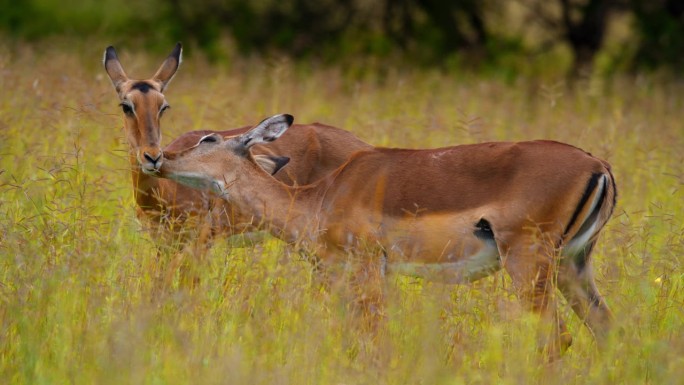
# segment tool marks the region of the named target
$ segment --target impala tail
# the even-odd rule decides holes
[[[606,165],[605,171],[592,174],[588,181],[587,186],[564,232],[564,255],[574,257],[575,265],[581,270],[586,264],[589,255],[599,233],[610,217],[615,207],[617,196],[617,191],[614,179],[609,167]]]

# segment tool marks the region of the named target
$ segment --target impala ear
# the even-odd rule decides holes
[[[118,58],[115,50],[113,46],[108,46],[105,51],[103,59],[103,64],[107,73],[109,76],[117,92],[120,93],[121,89],[121,85],[128,80],[128,78],[124,71],[122,66]]]
[[[290,157],[275,156],[265,155],[255,155],[254,158],[255,162],[263,169],[270,174],[274,175],[290,162]]]
[[[287,114],[279,114],[265,119],[252,129],[236,138],[242,149],[246,150],[257,144],[271,142],[275,140],[283,134],[292,124],[294,120],[294,116]]]
[[[179,41],[166,59],[162,64],[154,76],[152,80],[160,84],[160,89],[162,93],[170,82],[174,76],[178,69],[182,61],[182,45]]]

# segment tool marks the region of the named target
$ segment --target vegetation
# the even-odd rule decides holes
[[[445,286],[402,277],[388,278],[387,322],[375,341],[355,331],[343,298],[321,288],[307,263],[280,241],[272,239],[250,247],[234,247],[229,240],[217,241],[206,260],[197,262],[200,284],[193,289],[183,284],[164,253],[157,259],[155,242],[136,221],[125,143],[116,96],[99,62],[104,44],[79,43],[67,50],[45,44],[0,47],[0,227],[0,382],[4,384],[98,383],[412,384],[622,383],[658,384],[679,382],[684,375],[684,135],[681,120],[684,101],[683,84],[657,82],[647,77],[582,80],[570,92],[559,81],[536,77],[505,79],[465,76],[430,70],[375,69],[372,60],[361,59],[345,69],[302,65],[283,60],[234,59],[229,67],[209,64],[197,56],[185,61],[166,95],[173,108],[162,120],[165,142],[185,131],[202,128],[223,129],[257,122],[273,113],[288,112],[300,122],[320,121],[351,130],[368,142],[383,146],[429,147],[494,140],[553,139],[577,145],[612,163],[620,194],[617,211],[602,235],[594,254],[599,287],[618,317],[608,350],[599,353],[590,335],[566,305],[562,310],[576,339],[562,361],[546,366],[536,351],[535,317],[522,310],[505,275],[501,273],[468,286]],[[146,77],[157,68],[159,57],[120,49],[128,74]],[[174,278],[162,288],[155,279],[159,274]]]
[[[679,0],[517,0],[513,1],[475,0],[441,1],[437,0],[196,0],[191,2],[175,0],[149,0],[130,3],[119,0],[0,0],[0,31],[12,41],[41,40],[58,36],[110,38],[116,36],[123,41],[139,40],[147,48],[165,50],[178,39],[198,47],[214,61],[227,61],[235,55],[272,55],[314,59],[336,64],[350,57],[370,56],[422,66],[487,70],[525,71],[530,62],[549,57],[570,56],[557,71],[566,72],[574,78],[589,76],[592,72],[613,73],[628,70],[665,70],[678,77],[684,55],[684,7]]]

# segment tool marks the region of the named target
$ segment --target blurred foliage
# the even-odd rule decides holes
[[[634,64],[637,67],[653,69],[664,65],[680,71],[684,63],[684,3],[680,0],[659,0],[653,1],[633,0],[633,8],[636,27],[640,42]]]
[[[20,1],[6,0],[0,0],[0,28],[4,29],[11,36],[33,40],[58,35],[86,36],[99,34],[106,35],[121,33],[132,36],[151,27],[154,22],[156,28],[163,26],[164,22],[158,22],[154,10],[159,6],[158,2],[132,2],[123,4],[120,0],[66,0],[62,1],[46,0],[24,0]],[[156,37],[153,32],[148,38]]]
[[[362,56],[397,59],[410,65],[468,66],[472,68],[504,68],[513,61],[523,62],[558,45],[569,51],[572,57],[567,66],[571,75],[591,73],[596,58],[611,40],[611,22],[617,19],[628,25],[629,37],[619,43],[637,48],[621,49],[631,56],[625,60],[634,68],[677,68],[684,60],[684,5],[678,0],[645,1],[641,0],[517,0],[510,2],[499,0],[465,0],[453,1],[431,0],[196,0],[191,2],[178,0],[150,0],[138,2],[124,2],[120,0],[0,0],[0,30],[13,41],[35,40],[61,36],[92,37],[107,39],[113,42],[137,40],[149,48],[160,47],[166,50],[169,44],[178,40],[198,46],[213,60],[223,60],[235,53],[242,55],[263,54],[319,59],[329,62],[338,62],[346,58]]]

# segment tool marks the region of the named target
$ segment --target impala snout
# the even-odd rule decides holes
[[[162,164],[163,160],[163,151],[159,148],[145,148],[140,151],[138,155],[138,160],[144,173],[154,173],[158,172]]]

